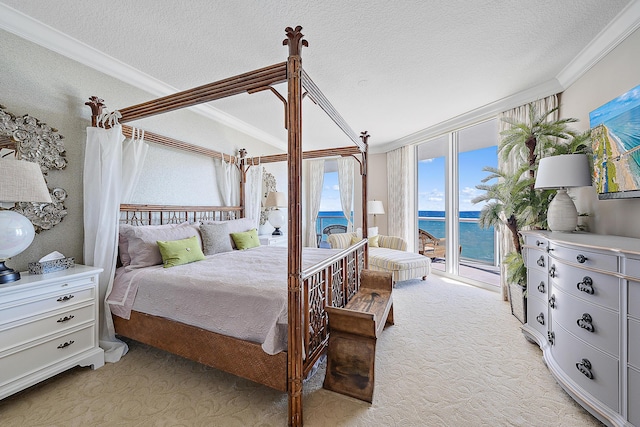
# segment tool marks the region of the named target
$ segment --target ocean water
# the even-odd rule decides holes
[[[481,262],[493,264],[495,260],[494,257],[495,238],[493,226],[487,229],[483,229],[478,226],[477,222],[468,222],[460,221],[460,244],[462,247],[461,257]],[[419,217],[428,219],[419,219],[419,228],[423,229],[436,237],[441,238],[445,236],[445,213],[442,211],[419,211]],[[320,234],[322,229],[328,225],[333,224],[340,224],[347,225],[347,221],[342,212],[338,211],[325,211],[319,213],[319,217],[317,223],[317,233]],[[464,211],[460,213],[460,219],[475,219],[479,218],[480,211]],[[326,236],[323,236],[323,240],[326,241]]]
[[[606,127],[621,144],[622,151],[628,151],[640,145],[640,106],[637,106],[605,122]],[[630,159],[629,164],[635,179],[637,188],[640,188],[640,149],[629,154]]]

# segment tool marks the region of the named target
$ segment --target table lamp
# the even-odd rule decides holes
[[[367,202],[367,213],[373,215],[374,221],[374,227],[370,227],[368,231],[369,237],[375,236],[378,232],[378,228],[376,222],[376,215],[384,215],[385,213],[382,201],[375,200]]]
[[[560,232],[571,232],[576,230],[578,214],[574,203],[567,193],[567,188],[589,186],[593,184],[587,156],[583,154],[568,154],[542,158],[539,163],[535,184],[536,189],[558,189],[557,193],[549,206],[547,217],[547,222],[550,230]]]
[[[269,192],[265,204],[265,208],[273,208],[269,214],[268,219],[270,223],[275,229],[272,235],[281,235],[283,234],[280,228],[284,226],[285,220],[286,219],[284,213],[279,208],[283,208],[287,206],[286,195],[282,192]]]
[[[39,165],[29,161],[1,158],[0,163],[0,204],[20,202],[33,202],[52,203],[51,198]],[[8,259],[21,253],[29,247],[35,236],[35,230],[30,220],[18,212],[0,208],[0,284],[12,282],[20,279],[20,274],[4,264]]]

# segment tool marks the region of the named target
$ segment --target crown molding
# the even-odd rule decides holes
[[[174,94],[179,90],[159,80],[132,67],[117,59],[103,53],[94,48],[71,37],[0,2],[0,28],[82,64],[115,78],[158,97]],[[253,126],[207,104],[201,104],[189,108],[196,113],[225,125],[284,151],[287,143]]]

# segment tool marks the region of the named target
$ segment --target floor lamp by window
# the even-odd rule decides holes
[[[282,192],[269,192],[265,204],[265,208],[273,208],[269,214],[268,219],[270,223],[275,229],[272,235],[281,235],[283,234],[280,228],[283,227],[286,219],[283,211],[278,208],[286,208],[286,195]]]
[[[549,206],[547,214],[547,222],[550,230],[558,232],[571,232],[576,230],[578,214],[574,203],[567,193],[566,188],[590,186],[592,182],[588,159],[585,154],[570,154],[545,157],[540,160],[536,177],[535,188],[542,189],[558,189],[557,193]]]
[[[368,237],[372,237],[378,234],[378,229],[376,221],[376,215],[384,215],[385,213],[382,201],[375,200],[367,202],[367,213],[373,215],[374,221],[373,227],[369,227],[368,232]]]
[[[0,204],[20,202],[36,202],[51,203],[52,201],[39,165],[35,163],[21,160],[9,159],[0,159]],[[35,236],[35,230],[30,220],[21,214],[11,210],[5,210],[0,207],[0,284],[12,282],[20,279],[20,274],[4,264],[8,259],[21,253],[29,247]]]

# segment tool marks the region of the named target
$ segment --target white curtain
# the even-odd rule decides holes
[[[351,220],[351,214],[353,205],[354,189],[354,159],[351,157],[341,157],[337,159],[339,188],[340,194],[341,205],[344,215],[348,220],[347,231],[349,232],[353,231],[353,224]]]
[[[119,206],[122,195],[122,142],[124,138],[119,124],[109,129],[88,127],[84,166],[84,264],[103,268],[100,278],[100,290],[99,301],[103,301],[100,311],[100,345],[105,351],[105,361],[116,362],[128,351],[127,345],[116,339],[109,307],[105,300],[112,287],[117,255],[118,226]]]
[[[123,185],[121,203],[131,203],[134,191],[136,187],[140,177],[145,159],[149,148],[148,144],[144,142],[144,131],[140,130],[134,128],[132,138],[125,140],[123,144],[122,163],[122,181]]]
[[[316,236],[317,219],[320,207],[321,197],[324,178],[324,160],[313,160],[308,162],[309,174],[309,216],[307,224],[307,245],[311,247],[317,247],[317,234]]]
[[[510,128],[510,125],[504,121],[505,117],[520,123],[525,123],[529,124],[529,105],[533,104],[539,113],[543,113],[555,108],[559,105],[557,95],[553,95],[515,108],[504,112],[498,115],[499,123],[499,130],[498,141],[502,140],[501,133]],[[512,238],[511,232],[506,226],[502,225],[499,228],[499,253],[498,255],[500,260],[508,253],[515,251]],[[498,168],[512,174],[517,166],[518,160],[513,156],[504,161],[499,154],[498,163]],[[506,267],[502,262],[500,263],[501,275],[501,295],[504,301],[508,300],[508,285],[506,281]],[[553,114],[548,117],[551,122],[560,118],[557,109]]]
[[[411,191],[410,180],[412,177],[410,173],[413,156],[413,147],[405,146],[387,153],[388,191],[388,208],[386,213],[387,218],[393,220],[388,220],[388,235],[401,237],[408,241],[416,240],[410,234],[410,207]]]
[[[262,196],[262,178],[263,170],[260,165],[253,165],[247,171],[245,189],[245,217],[254,220],[256,229],[258,229],[260,225],[260,219]]]
[[[223,159],[213,161],[216,167],[217,180],[221,198],[224,206],[237,206],[239,203],[239,171],[235,164],[225,162]]]

